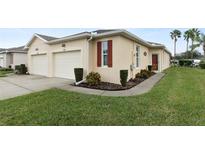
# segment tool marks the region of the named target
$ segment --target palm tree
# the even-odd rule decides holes
[[[200,32],[197,28],[194,28],[190,29],[190,38],[192,42],[191,45],[191,49],[192,57],[190,58],[193,58],[193,53],[195,49],[199,46],[198,44],[194,44],[195,41],[200,42],[199,39],[200,41]]]
[[[171,39],[174,40],[174,59],[175,61],[176,53],[176,45],[177,39],[181,37],[181,32],[178,30],[176,29],[171,32],[170,33]]]
[[[204,56],[205,58],[205,34],[202,33],[199,39],[197,39],[198,44],[195,45],[198,47],[201,45],[203,46]]]
[[[190,29],[186,31],[185,30],[184,36],[183,34],[184,37],[184,41],[185,39],[187,43],[186,47],[186,51],[188,51],[189,47],[189,41],[191,37],[191,30]]]
[[[204,57],[205,55],[205,35],[203,34],[201,34],[201,44],[203,45]]]

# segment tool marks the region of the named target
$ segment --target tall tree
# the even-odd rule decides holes
[[[193,46],[195,41],[199,40],[200,36],[200,30],[199,32],[198,28],[194,28],[190,29],[190,38],[192,42],[191,46]]]
[[[192,28],[191,30],[190,28],[190,33],[191,45],[191,49],[192,57],[193,59],[193,55],[195,50],[199,45],[198,44],[194,44],[194,42],[199,42],[200,38],[200,30],[199,32],[198,28]]]
[[[184,36],[184,41],[185,39],[187,43],[186,48],[186,53],[189,49],[189,41],[191,37],[192,33],[190,29],[186,31],[185,32],[183,36]]]
[[[205,58],[205,35],[203,34],[201,34],[201,43],[203,46],[204,56]]]
[[[198,47],[201,45],[202,45],[204,53],[204,58],[205,56],[205,34],[201,33],[200,37],[201,38],[197,39],[198,44],[195,45]]]
[[[180,39],[181,36],[181,32],[178,30],[176,29],[171,32],[170,33],[171,38],[174,42],[174,59],[175,61],[176,53],[176,43],[179,37]]]

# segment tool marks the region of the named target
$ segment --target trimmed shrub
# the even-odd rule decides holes
[[[183,66],[190,67],[192,66],[192,60],[186,59],[183,59],[179,60],[179,66]]]
[[[11,68],[0,68],[0,71],[13,71],[13,69]]]
[[[15,70],[16,74],[26,74],[27,70],[27,66],[26,68],[25,64],[20,64],[22,65],[15,65]]]
[[[152,65],[148,65],[148,71],[150,71],[151,73],[152,69]]]
[[[76,82],[82,81],[83,79],[83,68],[74,68],[74,70],[75,78]]]
[[[135,78],[141,78],[146,79],[150,77],[151,75],[152,77],[152,72],[144,69],[145,70],[141,70],[139,74],[138,72],[135,76]]]
[[[20,67],[20,73],[22,74],[26,74],[27,70],[27,66],[26,68],[25,64],[21,64]]]
[[[120,70],[120,81],[122,86],[125,87],[127,82],[128,74],[128,70]]]
[[[151,71],[145,70],[141,70],[140,73],[142,78],[146,79],[150,77],[151,75]]]
[[[94,86],[98,85],[101,81],[101,77],[99,73],[95,72],[90,72],[86,77],[86,81],[88,84],[89,85]]]
[[[199,65],[201,69],[205,69],[205,61],[201,61],[199,64]]]

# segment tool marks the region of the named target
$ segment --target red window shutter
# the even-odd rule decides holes
[[[109,40],[108,43],[108,67],[112,67],[112,40]]]
[[[97,42],[97,67],[101,67],[101,53],[102,47],[101,42]]]

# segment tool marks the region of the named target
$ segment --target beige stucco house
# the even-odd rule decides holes
[[[34,74],[41,75],[49,77],[58,77],[63,78],[74,79],[74,68],[79,67],[84,68],[84,74],[85,76],[92,71],[100,73],[103,82],[104,81],[115,83],[120,83],[120,70],[125,69],[129,71],[129,78],[133,78],[137,72],[138,72],[142,69],[147,69],[147,65],[152,65],[154,70],[160,72],[169,67],[170,65],[170,57],[171,55],[164,45],[152,42],[148,42],[125,30],[99,30],[92,32],[85,32],[73,35],[60,38],[56,38],[48,36],[38,34],[34,34],[33,36],[26,46],[28,50],[28,69],[30,74]]]
[[[24,47],[25,46],[21,46],[19,47],[4,49],[0,49],[0,67],[6,68],[10,67],[14,69],[16,64],[17,65],[23,64],[27,65],[27,52]]]

